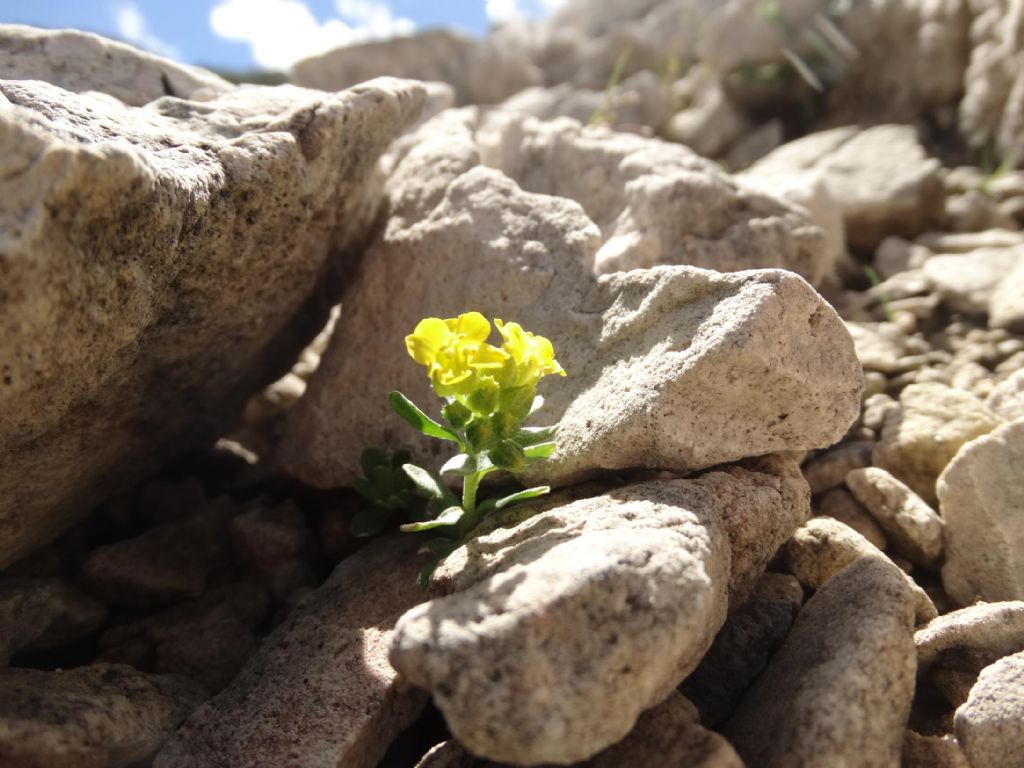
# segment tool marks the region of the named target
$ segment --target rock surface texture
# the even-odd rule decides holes
[[[808,503],[792,473],[788,477],[736,468],[687,480],[650,482],[544,511],[509,529],[498,529],[466,544],[446,560],[433,579],[446,594],[408,612],[397,624],[391,659],[396,668],[413,683],[430,689],[457,739],[476,754],[511,763],[571,762],[586,759],[628,734],[640,713],[662,701],[698,662],[725,618],[730,584],[745,583],[751,574],[738,573],[730,552],[739,527],[752,534],[736,516],[764,520],[789,518]]]
[[[1017,768],[1024,765],[1024,653],[1018,653],[999,660],[982,671],[966,703],[956,710],[954,722],[956,733],[972,768]]]
[[[1024,486],[1021,482],[1021,469],[1024,465],[1024,420],[1019,419],[963,446],[941,476],[938,485],[940,508],[945,523],[946,561],[942,569],[943,585],[950,596],[966,606],[979,598],[988,601],[1024,599],[1024,498]]]
[[[320,588],[311,594],[266,641],[230,686],[200,707],[156,757],[154,768],[216,768],[239,765],[288,768],[298,765],[310,768],[374,768],[394,737],[418,716],[426,697],[399,678],[386,659],[394,622],[402,612],[423,599],[416,580],[415,540],[379,540],[344,562]]]
[[[235,89],[203,104],[167,98],[138,109],[92,95],[77,95],[43,82],[0,80],[0,149],[4,170],[0,184],[0,246],[4,267],[4,302],[0,307],[0,338],[4,339],[0,384],[0,567],[51,537],[112,487],[136,479],[181,449],[216,436],[255,388],[276,376],[314,332],[322,316],[314,302],[300,312],[328,271],[330,257],[357,245],[368,230],[378,200],[372,178],[376,160],[392,138],[417,117],[424,91],[416,84],[388,80],[331,95],[290,88]]]
[[[803,607],[786,641],[741,704],[724,732],[748,765],[770,768],[790,765],[863,767],[898,764],[903,734],[913,696],[916,661],[912,635],[914,600],[903,576],[895,566],[875,557],[857,561],[825,584]]]

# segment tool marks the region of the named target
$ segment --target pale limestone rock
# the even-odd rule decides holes
[[[846,525],[854,530],[880,550],[885,550],[887,546],[887,538],[875,519],[852,495],[844,486],[827,491],[816,500],[814,509],[816,514],[832,518]]]
[[[867,467],[851,471],[846,477],[846,484],[858,501],[868,509],[885,531],[889,539],[897,550],[917,566],[933,570],[939,565],[943,551],[943,524],[936,512],[908,487],[886,471],[877,467]]]
[[[851,528],[833,519],[820,517],[811,519],[797,530],[785,550],[792,573],[806,586],[812,589],[819,589],[837,574],[860,559],[876,558],[892,563],[886,556],[866,539]],[[904,574],[914,600],[917,624],[924,624],[939,615],[930,598],[908,575]]]
[[[995,386],[985,400],[986,404],[994,413],[1008,421],[1024,418],[1024,368],[1017,371]]]
[[[980,598],[987,601],[1024,599],[1024,497],[1024,479],[1020,470],[1024,463],[1024,419],[1017,419],[963,445],[939,478],[938,493],[941,514],[945,523],[946,562],[942,570],[943,585],[950,596],[964,606]]]
[[[912,126],[881,125],[869,128],[844,127],[810,135],[784,145],[753,165],[746,174],[769,177],[786,173],[817,171],[824,176],[830,192],[842,210],[847,239],[851,246],[868,249],[876,247],[886,236],[896,235],[912,238],[941,222],[944,192],[939,174],[939,161],[927,157]]]
[[[380,76],[390,76],[447,83],[453,87],[457,104],[491,104],[499,102],[523,89],[541,84],[541,73],[521,57],[489,40],[477,40],[454,30],[435,28],[409,35],[346,45],[300,61],[292,66],[289,79],[297,85],[329,91],[341,90]]]
[[[813,494],[821,493],[841,485],[850,472],[870,465],[873,445],[873,441],[855,440],[840,443],[806,462],[802,467],[802,471]]]
[[[896,765],[915,687],[916,659],[912,637],[914,598],[901,571],[882,558],[865,558],[850,565],[824,584],[802,608],[789,635],[725,728],[725,735],[749,765],[772,768],[790,765],[851,766]]]
[[[1024,245],[1012,248],[981,248],[965,254],[937,255],[927,260],[922,268],[922,272],[949,307],[955,311],[970,314],[988,314],[993,297],[1001,283],[1018,267],[1024,266]]]
[[[938,504],[934,483],[964,443],[990,432],[1002,423],[1001,419],[989,410],[980,399],[965,391],[937,383],[922,383],[905,386],[900,396],[900,408],[887,411],[883,429],[873,455],[873,465],[885,469],[908,486],[930,505]]]
[[[1000,657],[1024,650],[1024,600],[994,603],[981,603],[947,613],[935,619],[915,633],[915,641],[918,651],[919,664],[923,668],[934,664],[941,656],[949,651],[965,650],[989,654]]]
[[[957,709],[954,719],[955,733],[972,768],[1019,768],[1024,765],[1024,652],[1006,657],[983,669],[966,703]]]
[[[179,63],[91,33],[71,29],[55,30],[0,23],[0,80],[40,80],[75,93],[93,91],[110,95],[131,106],[141,106],[165,96],[173,96],[185,99],[206,100],[232,90],[235,86],[211,72],[204,69]]]
[[[207,696],[202,688],[172,676],[147,675],[124,665],[97,664],[68,670],[44,671],[29,669],[8,670],[0,673],[0,765],[46,768],[80,768],[85,767],[124,768],[145,764],[181,722]]]
[[[387,654],[395,621],[401,613],[424,598],[415,581],[421,564],[415,554],[418,544],[414,536],[374,541],[340,564],[322,586],[308,595],[267,639],[230,686],[200,707],[157,755],[154,768],[212,768],[257,765],[267,768],[302,766],[337,766],[375,768],[393,738],[419,715],[426,697],[409,686],[388,663]]]
[[[390,141],[417,117],[425,94],[420,86],[387,79],[333,95],[287,87],[234,89],[204,104],[165,97],[138,109],[92,95],[77,95],[38,81],[0,81],[0,247],[5,257],[4,286],[7,299],[0,310],[4,354],[0,372],[0,568],[50,538],[116,486],[136,481],[181,450],[210,443],[238,414],[247,396],[282,373],[319,325],[323,309],[314,289],[336,293],[336,278],[327,278],[329,258],[358,246],[367,235],[380,200],[374,167]]]
[[[454,735],[476,754],[515,763],[582,761],[626,735],[642,711],[660,702],[700,660],[724,619],[730,586],[739,601],[749,593],[781,537],[771,527],[789,528],[806,510],[806,491],[794,464],[776,460],[704,474],[698,478],[644,483],[542,511],[511,528],[500,528],[477,537],[451,555],[434,576],[433,590],[445,594],[405,614],[398,623],[391,658],[396,668],[413,683],[430,688]]]
[[[1021,258],[1011,272],[1002,279],[992,293],[988,304],[989,325],[994,328],[1004,328],[1019,333],[1024,331],[1024,258]]]
[[[439,441],[420,438],[388,411],[386,393],[395,388],[430,410],[435,398],[421,369],[402,352],[400,340],[425,316],[451,317],[472,307],[488,316],[511,319],[550,338],[569,377],[540,384],[547,403],[536,419],[560,424],[558,452],[532,469],[526,480],[563,485],[603,470],[636,467],[693,470],[763,453],[828,446],[841,437],[858,412],[862,376],[850,339],[834,311],[796,274],[771,270],[723,274],[673,265],[591,278],[591,267],[600,234],[575,202],[526,193],[495,170],[477,167],[476,145],[454,131],[409,151],[390,180],[391,218],[345,298],[345,316],[303,398],[290,412],[279,456],[288,470],[307,482],[324,487],[348,484],[357,474],[361,446],[410,444],[421,457],[439,456]],[[603,145],[594,137],[589,144],[599,154]]]

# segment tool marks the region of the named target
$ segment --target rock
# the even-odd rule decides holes
[[[943,584],[948,594],[962,605],[968,605],[980,598],[987,601],[1024,599],[1024,518],[1020,515],[1024,504],[1024,488],[1020,470],[1024,463],[1024,419],[1018,419],[965,444],[939,478],[938,489],[940,512],[945,523],[946,562],[942,569]]]
[[[985,400],[986,404],[994,413],[1008,421],[1015,420],[1024,417],[1024,370],[1018,370],[1003,381],[996,385]]]
[[[846,483],[856,499],[867,508],[882,527],[898,551],[916,565],[935,571],[943,554],[943,524],[937,513],[908,487],[883,469],[874,467],[852,470],[846,477]]]
[[[111,604],[143,608],[198,597],[203,593],[210,574],[227,559],[226,526],[230,510],[225,507],[212,507],[186,519],[161,525],[133,538],[116,542],[91,551],[82,566],[80,578],[89,591]]]
[[[733,143],[725,157],[726,166],[738,172],[746,168],[783,144],[785,127],[780,119],[775,118],[753,128]],[[784,197],[809,207],[806,203],[798,199],[787,191],[782,193]],[[821,226],[821,222],[811,209],[812,220]],[[836,218],[841,228],[841,217]],[[826,235],[831,236],[830,232],[826,229]]]
[[[270,609],[270,600],[266,589],[255,584],[244,582],[211,591],[201,599],[176,606],[155,615],[110,627],[100,638],[103,660],[128,663],[148,671],[174,673],[195,679],[211,692],[218,692],[232,680],[258,645],[256,633],[268,616]]]
[[[990,326],[996,328],[1005,328],[1017,333],[1024,332],[1024,258],[1021,258],[1011,272],[1004,277],[992,293],[989,302],[988,310]]]
[[[849,472],[870,465],[872,450],[874,442],[858,440],[840,443],[805,463],[802,468],[803,473],[808,482],[812,493],[817,494],[841,485]]]
[[[956,232],[973,232],[1001,228],[1009,228],[1017,226],[1011,214],[1005,213],[996,199],[981,190],[971,190],[964,193],[947,197],[945,201],[945,221],[943,227]]]
[[[694,706],[678,693],[672,693],[664,702],[641,715],[635,727],[626,738],[589,759],[575,764],[576,768],[622,768],[626,766],[643,766],[647,768],[677,768],[682,765],[691,768],[743,768],[743,763],[727,741],[717,734],[701,726]],[[509,768],[508,766],[472,756],[458,742],[449,741],[431,750],[415,768]]]
[[[1024,245],[1024,233],[1017,231],[995,229],[982,232],[960,233],[938,232],[931,232],[923,234],[916,239],[916,243],[935,253],[950,254],[966,254],[981,249],[1005,249],[1017,246]]]
[[[542,511],[514,527],[483,534],[449,556],[433,579],[432,590],[444,594],[404,615],[398,623],[391,655],[393,665],[410,681],[431,690],[455,737],[477,755],[512,763],[569,762],[586,759],[628,734],[640,713],[662,701],[698,662],[724,620],[730,583],[738,601],[748,594],[761,571],[749,572],[751,562],[764,564],[774,549],[763,531],[806,513],[806,490],[792,462],[784,466],[775,461],[759,471],[737,467],[691,479],[648,482]],[[762,530],[762,541],[755,542],[756,526]]]
[[[827,582],[801,609],[791,633],[743,701],[723,732],[747,763],[755,766],[816,765],[874,766],[898,764],[901,745],[914,691],[916,664],[912,633],[915,600],[902,572],[881,558],[864,558],[850,565]]]
[[[69,670],[49,672],[29,669],[8,670],[0,674],[0,764],[13,767],[78,768],[82,766],[107,766],[117,768],[145,764],[179,724],[206,697],[201,688],[171,676],[150,676],[123,665],[98,664]]]
[[[566,119],[546,123],[528,118],[495,115],[484,120],[476,136],[484,163],[502,170],[526,191],[576,200],[601,230],[603,241],[593,262],[598,274],[669,264],[683,264],[729,272],[755,268],[781,268],[795,271],[816,285],[833,265],[824,233],[809,220],[806,210],[756,186],[724,173],[716,164],[679,145],[597,127],[585,127]]]
[[[0,667],[6,666],[11,656],[20,651],[30,651],[61,646],[75,641],[91,633],[101,625],[108,613],[105,607],[69,584],[56,579],[13,579],[0,581]]]
[[[879,125],[871,128],[844,127],[809,135],[784,145],[754,164],[747,172],[752,175],[771,176],[778,174],[813,170],[823,174],[830,191],[842,210],[848,242],[855,248],[873,249],[887,236],[896,235],[911,238],[937,225],[942,218],[944,193],[939,173],[939,161],[926,156],[913,127],[898,125]]]
[[[972,768],[1018,768],[1024,765],[1024,653],[1018,653],[999,660],[982,671],[966,703],[956,710],[954,720],[956,735]]]
[[[889,279],[902,272],[919,269],[933,254],[931,250],[924,246],[916,243],[911,243],[901,238],[895,237],[885,237],[875,251],[874,266],[876,270],[883,279]]]
[[[272,578],[277,568],[284,563],[308,557],[311,542],[303,511],[292,500],[275,506],[259,504],[233,518],[229,524],[228,533],[237,563],[266,578]]]
[[[1024,28],[1021,24],[1016,0],[998,0],[992,3],[970,0],[969,5],[972,11],[970,31],[971,55],[963,80],[964,92],[959,111],[959,128],[969,142],[979,147],[989,144],[1002,156],[1017,158],[1024,157],[1022,138],[1024,126],[1024,114],[1017,103],[1017,97],[1024,85],[1020,74],[1024,56]]]
[[[834,519],[856,531],[873,545],[880,550],[885,550],[887,546],[887,538],[877,522],[851,494],[845,487],[844,487],[831,489],[823,494],[816,501],[814,509],[816,514]]]
[[[914,351],[908,347],[907,334],[896,324],[888,322],[859,322],[847,321],[846,326],[854,341],[857,356],[865,370],[878,371],[889,375],[907,370],[907,358]]]
[[[1024,601],[994,603],[981,603],[950,612],[935,619],[915,633],[915,641],[918,651],[919,665],[923,668],[929,667],[950,651],[966,650],[988,654],[997,658],[1024,650]]]
[[[672,116],[665,128],[665,134],[671,140],[685,145],[703,157],[720,157],[728,147],[751,128],[750,119],[741,108],[730,99],[717,78],[704,76],[707,71],[699,68],[690,71],[696,74],[691,91],[685,99],[687,107]]]
[[[233,84],[202,68],[185,65],[91,33],[71,29],[53,30],[3,23],[0,27],[0,80],[40,80],[75,93],[95,91],[108,94],[131,106],[141,106],[165,96],[172,96],[184,99],[206,100],[233,90]]]
[[[994,292],[1007,275],[1018,265],[1024,265],[1024,245],[1013,248],[981,248],[966,254],[936,255],[926,261],[922,268],[923,273],[950,308],[955,311],[970,314],[988,314]]]
[[[887,412],[881,435],[873,454],[873,465],[884,469],[906,484],[928,504],[935,506],[938,500],[935,488],[937,478],[963,444],[994,429],[1003,421],[988,409],[981,400],[967,392],[937,383],[923,383],[906,386],[900,396],[900,407]]]
[[[418,456],[439,456],[438,441],[418,437],[389,412],[385,395],[395,388],[428,409],[434,397],[421,370],[403,353],[398,342],[423,316],[451,316],[472,307],[491,317],[511,318],[551,339],[569,378],[541,385],[548,402],[539,418],[559,424],[559,450],[526,480],[564,486],[603,469],[639,467],[693,470],[769,452],[828,446],[841,437],[858,412],[861,375],[849,338],[833,310],[796,275],[778,270],[723,275],[676,265],[590,278],[599,232],[572,201],[525,193],[496,171],[476,167],[473,147],[446,137],[407,155],[391,180],[392,219],[368,254],[361,274],[345,298],[345,315],[305,396],[290,412],[278,457],[289,472],[320,488],[349,484],[359,473],[358,454],[362,445],[409,445]],[[396,286],[391,275],[404,274],[403,286]]]
[[[875,558],[890,562],[886,556],[854,530],[830,518],[813,518],[798,529],[785,549],[792,573],[806,586],[817,590],[850,565],[862,559]],[[937,610],[925,592],[908,576],[904,574],[915,602],[916,621],[920,624],[930,621],[938,615]]]
[[[320,324],[322,299],[313,290],[335,291],[326,276],[329,257],[349,251],[365,239],[379,204],[379,187],[372,182],[377,159],[393,137],[416,118],[425,94],[419,85],[385,80],[333,95],[285,87],[236,89],[203,104],[168,98],[136,110],[97,96],[73,94],[38,81],[0,81],[0,157],[5,158],[0,193],[0,235],[4,250],[6,302],[0,310],[0,334],[6,349],[0,382],[0,568],[50,539],[113,489],[134,483],[180,451],[210,443],[236,418],[248,396],[283,372]]]
[[[803,589],[795,577],[767,572],[758,586],[767,581],[767,589],[756,590],[749,600],[730,613],[710,648],[694,671],[688,676],[679,689],[699,709],[701,722],[708,727],[717,727],[727,720],[748,688],[764,670],[771,657],[782,644],[803,602]]]
[[[377,765],[395,735],[417,718],[426,697],[408,686],[386,661],[394,623],[401,613],[424,598],[415,580],[421,564],[414,555],[419,543],[414,536],[374,541],[343,562],[320,588],[311,593],[265,641],[230,686],[199,708],[156,757],[154,768],[209,768],[228,765],[293,766],[335,765],[370,768]]]
[[[955,738],[947,736],[929,736],[920,734],[908,729],[905,733],[900,762],[901,768],[972,768],[968,762]]]
[[[541,75],[534,67],[488,40],[477,40],[453,30],[437,28],[409,35],[348,45],[299,61],[291,67],[290,80],[297,85],[329,91],[341,90],[380,76],[391,76],[421,80],[446,82],[455,89],[456,104],[495,104],[527,87],[540,85]]]

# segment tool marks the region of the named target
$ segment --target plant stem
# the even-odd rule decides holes
[[[463,496],[463,508],[465,512],[462,528],[464,533],[473,530],[479,521],[476,506],[476,493],[483,473],[477,472],[466,477],[464,481]]]

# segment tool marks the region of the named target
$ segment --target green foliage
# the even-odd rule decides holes
[[[366,447],[359,458],[364,475],[353,483],[353,489],[369,504],[352,519],[350,531],[356,537],[366,537],[376,535],[385,530],[397,514],[401,513],[411,520],[422,519],[426,511],[427,502],[416,492],[416,486],[403,468],[411,458],[408,451],[402,450],[391,453],[377,447]]]
[[[606,85],[602,103],[591,116],[588,122],[590,126],[613,122],[614,116],[612,102],[615,90],[621,81],[632,54],[632,45],[627,45],[618,56],[609,79]]]

